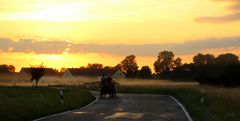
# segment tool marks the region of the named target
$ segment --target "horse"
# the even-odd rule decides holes
[[[104,75],[102,79],[101,77],[100,90],[100,98],[105,98],[107,94],[109,94],[111,98],[116,97],[116,94],[115,81],[110,77],[105,78]]]

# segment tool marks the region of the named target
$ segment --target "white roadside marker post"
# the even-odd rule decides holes
[[[201,104],[203,104],[205,99],[205,89],[201,89],[201,97],[202,95],[200,102],[201,100]]]
[[[64,97],[63,90],[61,88],[59,91],[60,97],[60,101],[63,106],[64,103]]]
[[[207,121],[208,120],[208,116],[207,109],[205,106],[207,105],[204,105],[205,97],[205,89],[201,89],[201,97],[200,101],[203,106],[204,106],[205,112],[205,120]]]
[[[13,87],[16,87],[16,79],[15,75],[16,77],[15,72],[12,77],[13,85]]]
[[[13,80],[13,87],[16,87],[16,82],[17,81]]]

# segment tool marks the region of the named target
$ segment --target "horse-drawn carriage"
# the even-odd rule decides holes
[[[103,75],[102,79],[101,77],[100,88],[100,98],[104,98],[108,95],[106,94],[109,94],[111,98],[116,97],[116,91],[115,84],[115,80],[113,80],[110,76],[106,77]]]

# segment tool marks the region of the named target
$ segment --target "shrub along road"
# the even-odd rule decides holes
[[[105,120],[114,121],[135,121],[133,120],[140,121],[188,121],[187,117],[182,109],[171,97],[162,95],[142,94],[120,94],[119,93],[118,98],[112,99],[101,99],[97,102],[91,106],[85,109],[73,110],[75,111],[71,112],[61,115],[50,117],[41,121],[107,121]]]

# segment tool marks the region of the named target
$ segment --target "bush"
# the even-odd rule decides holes
[[[236,87],[240,86],[240,64],[221,64],[223,65],[217,64],[213,64],[215,65],[210,65],[199,68],[198,67],[197,75],[195,79],[200,83],[203,84],[207,84],[220,85],[228,87]]]
[[[220,79],[223,81],[221,82],[224,86],[229,87],[236,87],[240,86],[240,64],[233,64],[229,65],[229,66],[225,68],[224,72],[220,75]]]

